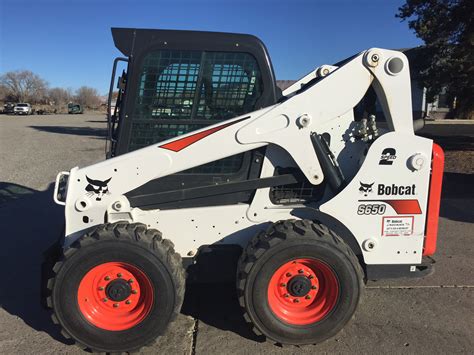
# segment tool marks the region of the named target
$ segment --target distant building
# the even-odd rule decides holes
[[[409,61],[410,65],[411,86],[412,92],[412,103],[414,118],[441,119],[447,118],[454,108],[455,100],[450,99],[450,98],[446,91],[446,88],[441,88],[439,93],[433,102],[428,102],[426,98],[427,89],[421,85],[419,81],[420,73],[419,64],[421,56],[426,55],[424,52],[424,47],[421,46],[412,48],[398,49],[406,55]]]

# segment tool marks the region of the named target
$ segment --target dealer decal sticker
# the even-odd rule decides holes
[[[414,216],[393,216],[389,217],[383,217],[382,222],[382,236],[409,236],[413,234],[414,220]]]

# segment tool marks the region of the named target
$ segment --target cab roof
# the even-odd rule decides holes
[[[263,53],[269,59],[267,49],[261,40],[255,36],[246,34],[215,32],[177,30],[145,29],[127,28],[112,28],[111,30],[115,46],[126,56],[134,56],[138,52],[149,47],[156,47],[174,49],[205,50],[245,51],[250,53],[257,52]]]

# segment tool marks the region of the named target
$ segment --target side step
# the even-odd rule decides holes
[[[433,263],[424,263],[419,265],[411,265],[407,264],[399,265],[366,265],[366,269],[367,279],[373,281],[385,279],[404,278],[420,278],[428,276],[434,272],[434,267]]]

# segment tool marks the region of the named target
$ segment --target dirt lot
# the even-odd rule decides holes
[[[143,353],[198,354],[218,353],[258,354],[355,353],[470,353],[474,347],[474,281],[473,250],[474,242],[472,230],[474,221],[474,125],[435,127],[430,125],[425,128],[423,134],[433,137],[446,149],[446,170],[441,215],[436,271],[433,275],[421,280],[404,279],[369,283],[364,300],[351,323],[337,336],[317,346],[280,348],[253,335],[245,325],[235,297],[233,284],[189,285],[181,315],[156,345],[144,349]],[[2,226],[0,256],[3,283],[0,289],[0,353],[9,354],[40,353],[82,353],[61,335],[39,304],[39,285],[41,254],[55,239],[61,230],[63,210],[52,202],[52,182],[58,172],[78,165],[82,166],[104,159],[105,117],[97,115],[66,115],[17,117],[0,115],[0,222]]]

